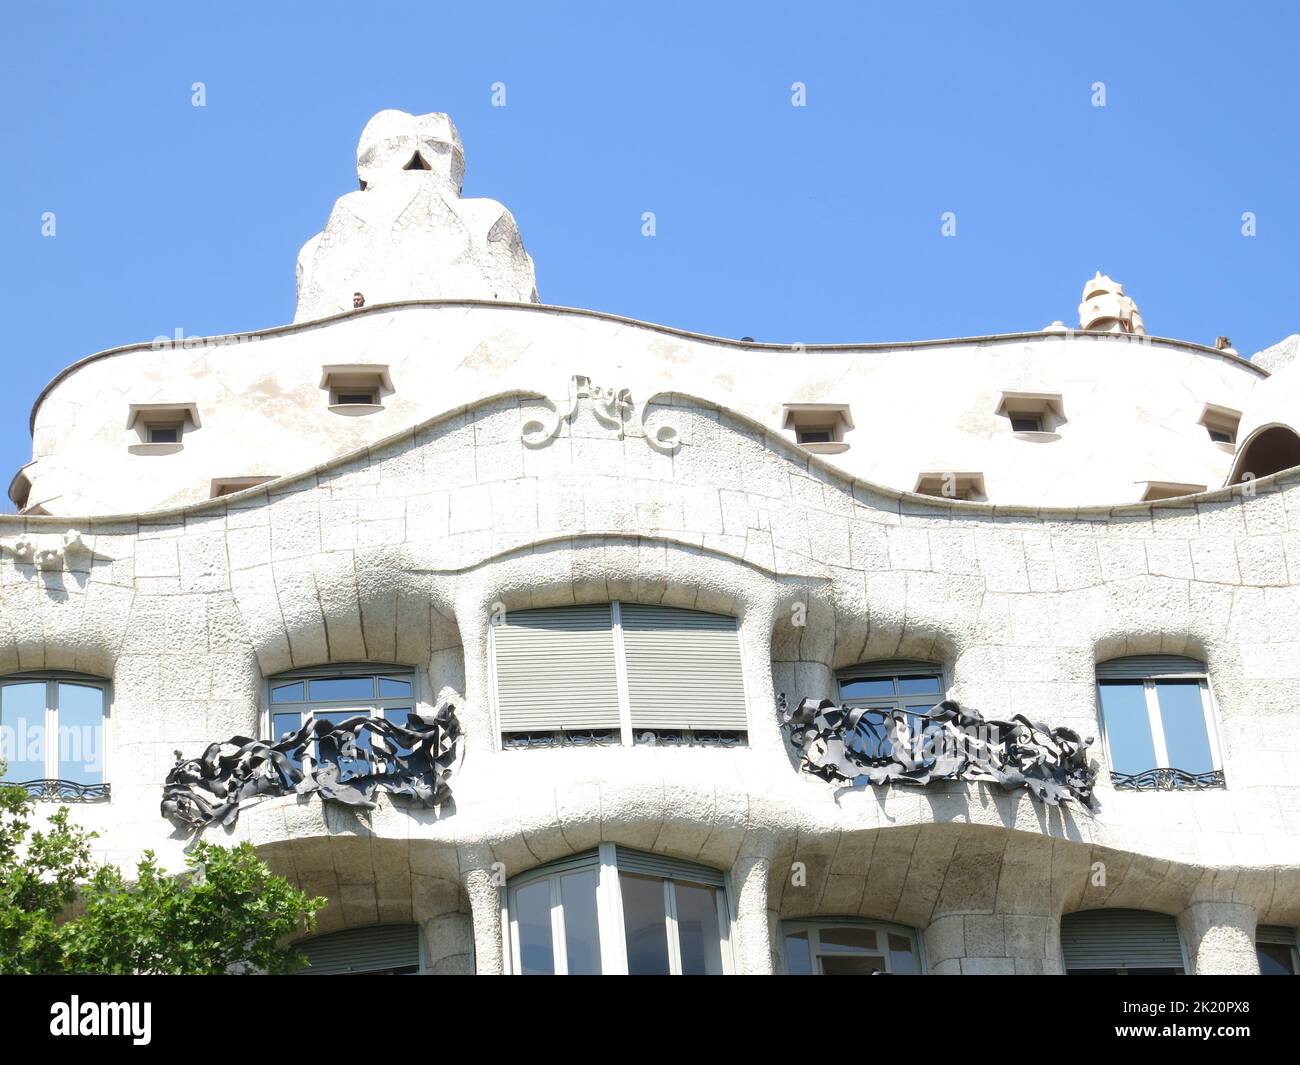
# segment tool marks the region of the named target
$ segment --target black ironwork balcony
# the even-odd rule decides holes
[[[1112,772],[1111,779],[1116,790],[1129,791],[1196,791],[1226,789],[1226,781],[1222,770],[1194,773],[1175,768],[1157,768],[1137,773],[1127,774]]]
[[[23,789],[30,798],[40,801],[51,801],[77,803],[109,801],[110,797],[110,785],[106,783],[91,784],[62,779],[37,779],[20,782],[0,781],[0,786],[11,786]]]

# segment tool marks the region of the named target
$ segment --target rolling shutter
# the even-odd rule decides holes
[[[1203,678],[1206,674],[1204,663],[1188,657],[1168,655],[1151,655],[1120,658],[1096,664],[1096,675],[1099,680],[1143,679],[1154,676],[1165,677],[1186,677]]]
[[[732,617],[704,612],[636,604],[620,604],[632,729],[653,728],[707,730],[746,730],[747,720],[737,622]]]
[[[1256,932],[1256,943],[1263,943],[1287,946],[1294,948],[1298,947],[1297,930],[1293,927],[1273,925],[1258,925]]]
[[[309,966],[299,971],[299,975],[345,975],[419,967],[419,931],[415,924],[373,926],[353,929],[310,938],[293,946],[309,960]]]
[[[501,732],[616,730],[621,726],[610,606],[606,604],[507,612],[504,623],[492,628],[495,662],[497,702]]]
[[[1124,909],[1100,909],[1063,915],[1061,922],[1061,943],[1065,970],[1126,968],[1131,969],[1175,969],[1182,972],[1185,965],[1175,918],[1169,915],[1148,911]]]
[[[620,847],[616,847],[616,863],[620,872],[634,873],[721,888],[725,882],[723,872],[696,863],[661,855],[655,855]]]

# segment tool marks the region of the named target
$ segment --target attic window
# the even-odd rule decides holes
[[[785,404],[783,418],[783,429],[793,431],[795,440],[804,449],[814,453],[828,454],[843,453],[849,446],[844,439],[845,434],[854,428],[848,405],[839,404]]]
[[[426,162],[420,152],[416,151],[408,162],[403,168],[405,170],[421,170],[426,171],[431,170],[431,166]]]
[[[1054,433],[1060,424],[1065,422],[1062,399],[1060,394],[1005,391],[1000,396],[995,413],[1008,419],[1012,432],[1039,434]]]
[[[1212,442],[1226,445],[1230,448],[1235,447],[1241,416],[1240,411],[1212,404],[1205,404],[1198,422],[1205,427]]]
[[[331,411],[342,414],[368,414],[382,409],[384,396],[392,393],[393,389],[386,365],[373,365],[350,364],[323,367],[320,387],[328,392],[328,401]]]
[[[190,403],[147,403],[130,405],[126,429],[137,434],[139,442],[131,445],[128,450],[136,454],[168,454],[181,448],[184,436],[201,426],[196,404]]]
[[[1154,501],[1177,498],[1183,496],[1204,492],[1207,486],[1202,484],[1172,482],[1148,481],[1143,483],[1145,487],[1140,501]]]
[[[214,479],[211,483],[211,498],[217,498],[233,494],[255,486],[275,480],[276,476],[247,476],[219,479]]]
[[[979,472],[928,471],[918,475],[914,491],[921,494],[950,499],[977,501],[986,499],[984,475]]]

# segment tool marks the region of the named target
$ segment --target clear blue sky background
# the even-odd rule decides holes
[[[1298,3],[1111,3],[450,4],[357,2],[174,4],[40,3],[6,8],[0,45],[4,195],[0,202],[0,277],[6,297],[0,424],[0,478],[30,458],[27,418],[34,396],[57,370],[88,353],[181,330],[191,336],[250,330],[292,319],[296,251],[324,222],[335,198],[355,188],[354,144],[367,118],[380,108],[451,112],[467,148],[466,195],[498,198],[516,214],[546,303],[596,308],[705,333],[804,343],[914,339],[1036,329],[1057,318],[1073,323],[1083,281],[1099,268],[1126,283],[1153,333],[1207,342],[1226,333],[1246,355],[1300,329],[1300,83]],[[957,237],[940,237],[942,212],[957,213]],[[642,212],[656,212],[658,236],[640,236]],[[807,107],[790,106],[793,81],[807,83]],[[191,107],[192,82],[207,84],[207,107]],[[1256,212],[1258,236],[1241,236],[1242,212]],[[41,237],[44,211],[57,212],[57,237]],[[507,107],[492,107],[490,85],[507,85]],[[1090,105],[1095,81],[1106,83],[1107,107]]]

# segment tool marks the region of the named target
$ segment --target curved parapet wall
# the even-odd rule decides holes
[[[1206,407],[1245,412],[1291,406],[1265,373],[1239,357],[1172,340],[1102,333],[1038,333],[905,344],[819,346],[750,344],[694,335],[592,312],[489,302],[428,302],[369,308],[320,322],[231,337],[119,348],[78,362],[48,385],[33,411],[34,459],[21,473],[25,506],[51,515],[138,512],[198,502],[218,491],[320,465],[435,416],[507,390],[533,392],[569,404],[577,378],[639,404],[659,392],[725,396],[727,407],[794,441],[803,421],[832,438],[807,445],[834,469],[901,492],[916,489],[924,475],[978,474],[976,496],[1001,504],[1063,507],[1117,505],[1140,500],[1151,485],[1215,488],[1227,481],[1233,462],[1232,446],[1212,441],[1205,424]],[[150,444],[142,429],[151,415],[183,423],[179,443]],[[1028,403],[1044,411],[1039,431],[1017,431],[1009,415]],[[333,384],[370,381],[375,403],[336,403],[347,389]]]

